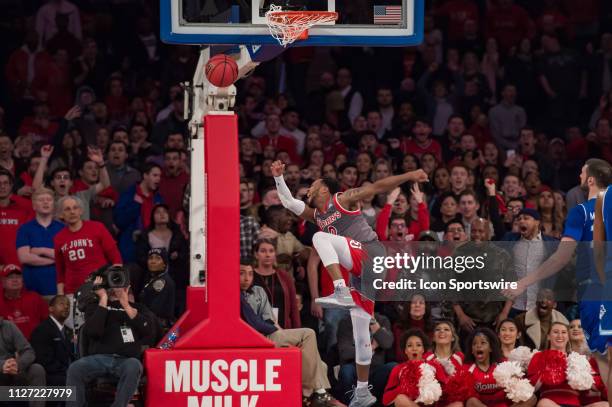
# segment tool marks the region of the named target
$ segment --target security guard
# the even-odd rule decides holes
[[[140,294],[139,301],[148,307],[161,321],[164,328],[169,328],[172,324],[174,320],[175,290],[175,284],[168,272],[168,254],[166,248],[154,248],[149,250],[148,255],[147,264],[150,277]]]

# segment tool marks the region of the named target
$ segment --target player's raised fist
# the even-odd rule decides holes
[[[428,182],[428,176],[426,172],[422,169],[421,169],[416,170],[411,172],[411,177],[413,182],[423,183],[424,182]]]
[[[271,165],[271,169],[272,175],[275,177],[284,175],[285,165],[282,161],[278,160],[274,161]]]

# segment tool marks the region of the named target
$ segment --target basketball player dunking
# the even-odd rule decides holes
[[[335,290],[332,295],[316,299],[317,303],[324,307],[338,307],[350,309],[356,354],[357,385],[349,407],[368,407],[375,403],[376,399],[370,392],[368,386],[369,369],[372,353],[369,325],[374,311],[374,300],[359,291],[362,273],[372,273],[371,261],[375,257],[385,255],[385,250],[374,231],[368,224],[360,211],[359,202],[378,194],[388,192],[406,182],[425,182],[429,180],[423,169],[385,178],[363,187],[355,188],[342,192],[337,181],[330,178],[321,178],[313,182],[308,191],[308,206],[302,201],[294,199],[283,178],[285,165],[277,160],[271,167],[280,199],[284,207],[304,219],[317,224],[322,231],[316,233],[313,237],[313,244],[334,283]],[[347,287],[341,273],[340,266],[349,271],[351,278],[351,288]]]

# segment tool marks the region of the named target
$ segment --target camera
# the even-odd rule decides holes
[[[115,265],[108,267],[104,267],[91,274],[89,277],[93,283],[96,277],[102,277],[102,283],[98,286],[93,287],[94,290],[101,288],[107,289],[128,287],[130,284],[129,276],[127,270],[122,266]]]
[[[99,299],[95,293],[96,290],[101,289],[108,289],[128,287],[130,285],[130,281],[128,271],[122,266],[113,265],[113,266],[106,265],[90,274],[85,283],[77,290],[76,295],[77,306],[81,312],[85,312],[86,307],[90,304],[97,303]],[[96,277],[102,277],[102,283],[98,285],[94,285]]]

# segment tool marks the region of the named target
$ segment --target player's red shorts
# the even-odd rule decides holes
[[[372,259],[377,256],[385,255],[385,249],[379,241],[375,241],[364,244],[353,239],[345,237],[348,244],[352,262],[352,268],[348,271],[350,274],[350,284],[352,297],[356,304],[372,316],[374,313],[374,300],[371,295],[367,296],[361,291],[361,278],[363,273],[372,273]]]

